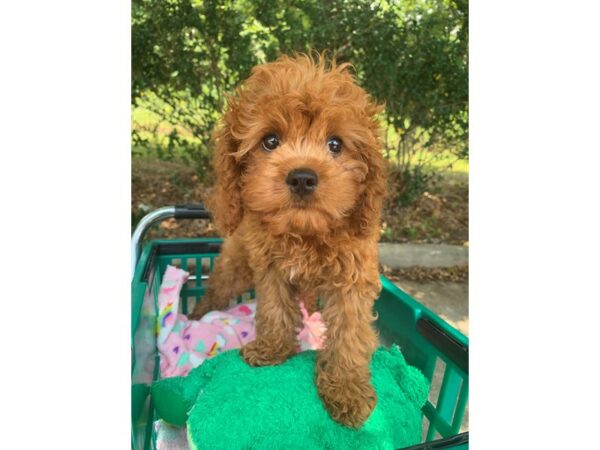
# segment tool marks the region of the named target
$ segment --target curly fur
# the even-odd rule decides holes
[[[375,115],[381,110],[355,82],[346,65],[301,55],[293,57],[283,56],[274,62],[255,67],[250,77],[228,100],[228,106],[215,137],[216,145],[213,162],[218,179],[212,196],[207,202],[219,230],[227,236],[208,285],[205,297],[193,311],[192,317],[199,317],[208,310],[224,307],[230,298],[254,286],[257,293],[257,340],[242,348],[242,355],[249,364],[258,366],[280,363],[294,353],[296,329],[300,324],[298,297],[320,297],[324,304],[322,316],[327,328],[326,344],[318,358],[316,381],[321,398],[335,421],[357,428],[366,420],[376,403],[376,396],[370,382],[369,362],[378,342],[372,324],[374,320],[373,304],[380,290],[377,262],[377,244],[384,187],[384,175],[379,126]],[[284,178],[295,168],[309,168],[318,174],[320,184],[308,200],[300,201],[291,194]],[[281,137],[281,145],[272,152],[263,151],[261,140],[271,132]],[[343,151],[338,155],[330,154],[326,142],[333,135],[343,140]]]

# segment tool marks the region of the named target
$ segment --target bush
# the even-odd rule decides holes
[[[226,94],[248,75],[255,64],[275,59],[279,54],[297,51],[326,50],[340,61],[353,63],[359,81],[377,100],[387,105],[381,119],[385,129],[385,156],[400,168],[406,188],[406,201],[432,178],[425,169],[440,157],[468,158],[468,65],[467,56],[468,34],[468,3],[460,0],[378,0],[285,1],[281,0],[134,0],[132,7],[132,60],[133,154],[151,154],[163,159],[182,159],[194,163],[201,176],[206,174],[211,132],[223,108]]]

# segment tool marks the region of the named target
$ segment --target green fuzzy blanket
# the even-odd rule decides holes
[[[163,420],[174,425],[187,424],[191,449],[239,449],[243,448],[262,449],[296,448],[309,449],[393,449],[420,443],[422,419],[421,408],[426,400],[429,386],[427,380],[418,369],[407,365],[398,347],[388,349],[380,348],[376,351],[371,362],[372,380],[378,399],[376,407],[364,425],[358,430],[345,427],[332,420],[320,400],[314,381],[316,352],[310,351],[302,352],[280,365],[256,368],[248,366],[241,358],[238,350],[231,350],[203,363],[184,377],[167,378],[154,384],[152,394],[156,410]]]

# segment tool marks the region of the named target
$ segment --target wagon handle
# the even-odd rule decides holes
[[[205,209],[203,204],[198,204],[187,204],[163,207],[155,210],[149,213],[142,218],[136,227],[132,235],[131,244],[131,263],[132,277],[134,276],[135,270],[141,251],[141,243],[145,234],[153,224],[160,222],[169,218],[184,219],[211,219],[210,213]]]

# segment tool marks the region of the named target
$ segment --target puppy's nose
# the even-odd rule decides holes
[[[289,186],[290,191],[301,196],[307,195],[315,191],[318,184],[318,176],[313,170],[305,168],[291,170],[286,178],[286,182]]]

